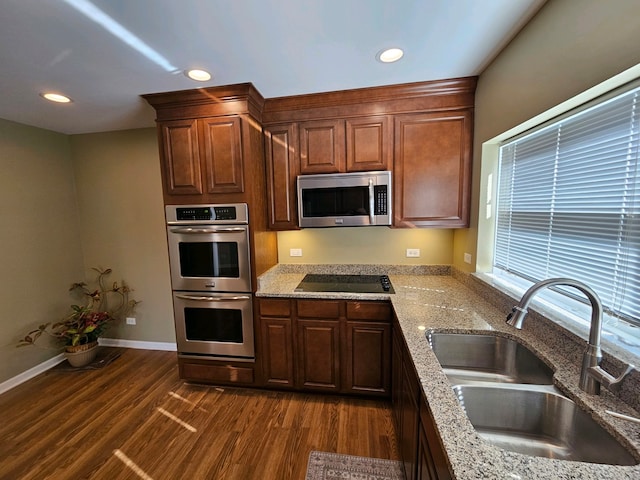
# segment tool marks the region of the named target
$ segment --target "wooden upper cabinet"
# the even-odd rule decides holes
[[[296,188],[295,183],[299,168],[298,141],[298,131],[297,124],[287,124],[266,127],[264,131],[265,141],[265,156],[267,176],[267,184],[268,214],[269,228],[280,230],[291,230],[297,228],[296,213]]]
[[[335,173],[345,171],[345,133],[344,120],[323,120],[317,121],[300,122],[299,126],[300,146],[300,174]]]
[[[203,193],[200,162],[197,122],[193,119],[179,120],[167,121],[159,123],[160,139],[162,147],[161,155],[167,192],[171,195],[197,195]]]
[[[399,227],[429,226],[450,228],[467,227],[469,222],[472,134],[472,115],[470,110],[404,115],[395,117],[394,172],[394,226]]]
[[[239,117],[173,120],[160,123],[162,150],[162,159],[166,182],[166,190],[169,195],[194,195],[244,192],[244,186],[241,141],[241,121]]]
[[[346,119],[346,170],[349,172],[383,170],[387,170],[391,162],[392,144],[392,136],[391,123],[386,115],[378,117],[365,117]]]
[[[274,128],[271,136],[267,135],[267,162],[270,217],[269,228],[281,230],[297,228],[295,188],[295,175],[391,170],[394,178],[393,198],[394,226],[407,228],[418,227],[460,228],[469,226],[472,135],[472,118],[475,101],[476,77],[466,77],[267,99],[264,104],[263,121],[267,131]],[[288,125],[291,130],[283,131],[281,125]]]
[[[217,117],[200,120],[202,132],[202,161],[204,165],[207,193],[215,194],[222,193],[244,193],[244,187],[241,142],[241,120],[237,117]]]
[[[253,225],[266,226],[266,209],[262,208],[265,196],[264,187],[265,180],[264,157],[261,123],[264,99],[251,83],[231,85],[143,95],[144,99],[155,109],[158,128],[163,180],[163,198],[165,204],[252,203],[253,212],[250,221]]]
[[[392,149],[392,131],[388,116],[367,116],[356,118],[301,122],[299,126],[300,134],[300,174],[331,173],[338,173],[381,170],[386,170],[389,166]]]

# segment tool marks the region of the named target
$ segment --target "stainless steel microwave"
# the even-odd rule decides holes
[[[297,177],[298,218],[300,227],[317,227],[391,225],[392,216],[391,171],[375,171],[354,173],[303,175]]]

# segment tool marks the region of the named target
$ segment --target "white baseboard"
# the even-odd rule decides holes
[[[170,351],[177,351],[177,347],[176,343],[164,342],[159,342],[137,341],[113,338],[101,338],[99,340],[99,344],[103,346],[114,347],[121,347],[135,349]]]
[[[54,367],[65,360],[64,354],[62,353],[40,364],[35,366],[24,372],[1,383],[0,384],[0,394],[1,394],[17,386]],[[135,349],[171,351],[177,351],[177,347],[176,343],[164,342],[157,342],[137,341],[109,338],[99,338],[99,345],[110,347],[121,347]]]
[[[62,353],[37,365],[16,376],[9,379],[1,383],[0,384],[0,394],[1,394],[19,385],[52,368],[65,360],[64,354]]]

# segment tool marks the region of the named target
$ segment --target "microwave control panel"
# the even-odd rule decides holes
[[[388,215],[387,207],[388,203],[387,190],[387,185],[382,185],[380,186],[374,186],[374,200],[375,198],[374,207],[374,215]]]

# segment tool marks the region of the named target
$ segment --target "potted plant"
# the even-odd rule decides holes
[[[132,289],[123,282],[119,284],[115,281],[110,287],[106,286],[106,278],[112,271],[111,269],[93,268],[97,275],[95,288],[90,288],[86,283],[82,282],[72,284],[69,290],[72,294],[82,298],[84,305],[72,304],[70,313],[64,318],[57,322],[49,322],[41,325],[36,329],[30,332],[19,342],[18,346],[34,345],[37,339],[44,334],[54,338],[64,345],[66,358],[72,366],[83,366],[92,362],[97,352],[98,339],[111,324],[122,319],[133,311],[139,302],[128,297]]]

